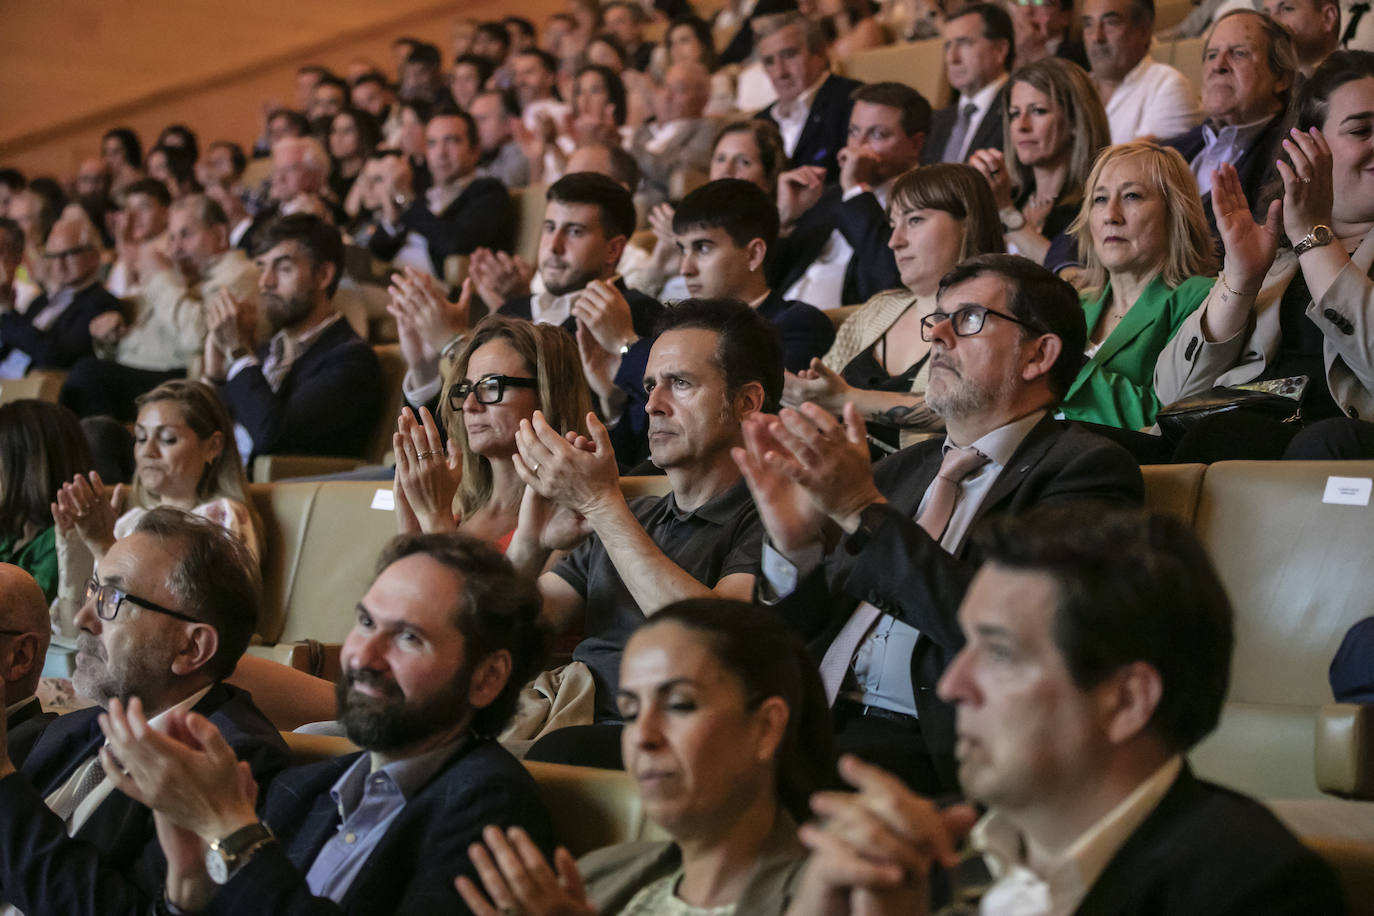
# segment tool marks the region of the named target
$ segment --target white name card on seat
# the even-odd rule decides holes
[[[1331,476],[1327,481],[1323,502],[1327,504],[1369,506],[1371,493],[1374,488],[1374,478],[1343,477]]]
[[[390,512],[394,510],[394,494],[393,490],[380,488],[375,491],[371,506],[372,509]]]

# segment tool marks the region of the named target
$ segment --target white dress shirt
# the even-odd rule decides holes
[[[963,162],[967,160],[972,142],[999,93],[1010,77],[1005,74],[974,93],[968,99],[961,98],[956,105],[961,112],[964,106],[971,103],[975,108],[957,158],[950,161]]]
[[[1196,90],[1186,76],[1171,66],[1155,61],[1147,54],[1125,77],[1104,105],[1108,119],[1112,144],[1127,143],[1139,137],[1151,136],[1162,140],[1183,134],[1195,127],[1202,118]]]
[[[793,156],[810,115],[810,110],[816,93],[831,73],[826,72],[812,85],[805,90],[790,106],[786,106],[780,101],[775,103],[772,112],[772,118],[777,124],[784,143],[784,150],[789,159]]]

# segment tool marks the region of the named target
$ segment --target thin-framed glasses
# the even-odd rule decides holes
[[[515,377],[499,374],[488,374],[474,381],[463,379],[453,384],[449,390],[449,406],[456,411],[461,411],[464,402],[470,393],[474,393],[479,404],[493,404],[501,402],[507,388],[537,388],[538,379]]]
[[[170,609],[143,598],[128,593],[109,584],[102,584],[93,576],[87,583],[84,599],[85,603],[94,601],[96,614],[101,620],[111,621],[115,619],[123,603],[127,601],[139,607],[167,615],[180,620],[193,623],[204,623],[204,621],[175,610]]]
[[[931,341],[935,327],[947,320],[951,320],[951,328],[956,337],[967,337],[977,335],[983,329],[986,317],[990,314],[1010,322],[1018,324],[1038,333],[1046,333],[1043,329],[1006,313],[982,306],[970,305],[959,309],[952,313],[935,311],[921,319],[921,336],[924,341]]]

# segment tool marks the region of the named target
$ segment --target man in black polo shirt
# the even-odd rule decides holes
[[[619,661],[628,636],[644,618],[674,601],[708,595],[750,601],[760,557],[762,529],[752,501],[731,456],[731,448],[742,445],[741,421],[756,412],[776,410],[782,384],[782,354],[775,332],[752,308],[731,300],[688,299],[667,313],[649,356],[644,380],[651,460],[666,473],[672,488],[670,495],[626,501],[620,490],[614,454],[606,428],[590,417],[591,441],[567,442],[537,414],[517,432],[517,471],[538,497],[534,513],[526,506],[506,556],[533,576],[543,569],[551,551],[580,545],[539,580],[546,619],[562,630],[580,620],[584,637],[573,656],[587,665],[596,680],[596,721],[615,723]],[[618,767],[618,724],[607,730],[597,726],[555,732],[535,747],[534,758]]]

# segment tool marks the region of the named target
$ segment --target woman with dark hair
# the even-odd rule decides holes
[[[835,59],[844,60],[859,52],[889,44],[892,38],[876,16],[879,7],[871,0],[817,0],[816,6],[821,26],[830,44],[830,56]]]
[[[1374,304],[1374,177],[1369,168],[1374,141],[1374,52],[1338,51],[1330,55],[1301,86],[1297,102],[1297,126],[1283,142],[1285,157],[1277,164],[1282,181],[1282,205],[1274,201],[1263,224],[1255,221],[1233,168],[1225,165],[1213,178],[1213,207],[1227,252],[1221,277],[1206,301],[1184,324],[1160,356],[1155,369],[1156,392],[1165,404],[1223,386],[1304,376],[1308,381],[1300,402],[1302,422],[1324,421],[1299,433],[1300,426],[1239,409],[1198,424],[1178,447],[1179,459],[1274,458],[1289,450],[1289,457],[1374,457],[1374,427],[1363,418],[1374,417],[1374,335],[1370,317]],[[1280,220],[1287,244],[1279,251]]]
[[[65,482],[90,471],[92,462],[88,446],[77,417],[65,408],[47,402],[26,399],[0,405],[0,561],[17,565],[34,576],[50,603],[58,593],[58,559],[52,500]]]
[[[199,148],[196,134],[188,127],[178,122],[165,127],[159,135],[154,146],[176,147],[185,150],[193,163],[199,159]]]
[[[143,152],[141,143],[137,135],[132,129],[125,127],[117,127],[105,132],[101,142],[101,156],[111,175],[111,196],[116,194],[129,184],[142,178]]]
[[[380,142],[381,130],[375,118],[367,112],[352,108],[345,108],[333,116],[330,122],[328,137],[328,150],[331,164],[328,182],[337,200],[346,201],[350,192],[368,157]]]
[[[619,146],[623,140],[620,130],[626,125],[628,100],[626,88],[620,76],[611,68],[598,64],[590,63],[581,67],[577,72],[574,83],[571,112],[573,140],[578,145],[590,142],[599,142]]]
[[[147,159],[147,169],[149,177],[163,183],[167,187],[171,200],[176,200],[189,194],[196,193],[201,189],[194,172],[195,160],[186,148],[175,146],[157,145],[149,153]]]
[[[500,913],[522,916],[726,912],[764,916],[781,913],[789,906],[800,880],[805,854],[796,837],[797,825],[809,817],[809,793],[831,782],[834,764],[829,711],[816,667],[795,635],[770,610],[715,598],[669,604],[642,625],[629,640],[622,661],[618,702],[625,722],[620,741],[626,770],[636,779],[645,814],[670,837],[666,842],[624,844],[593,852],[577,862],[562,848],[549,866],[521,829],[485,832],[486,845],[472,849],[486,891],[464,877],[455,886],[475,913],[496,912],[487,897],[499,902]]]

